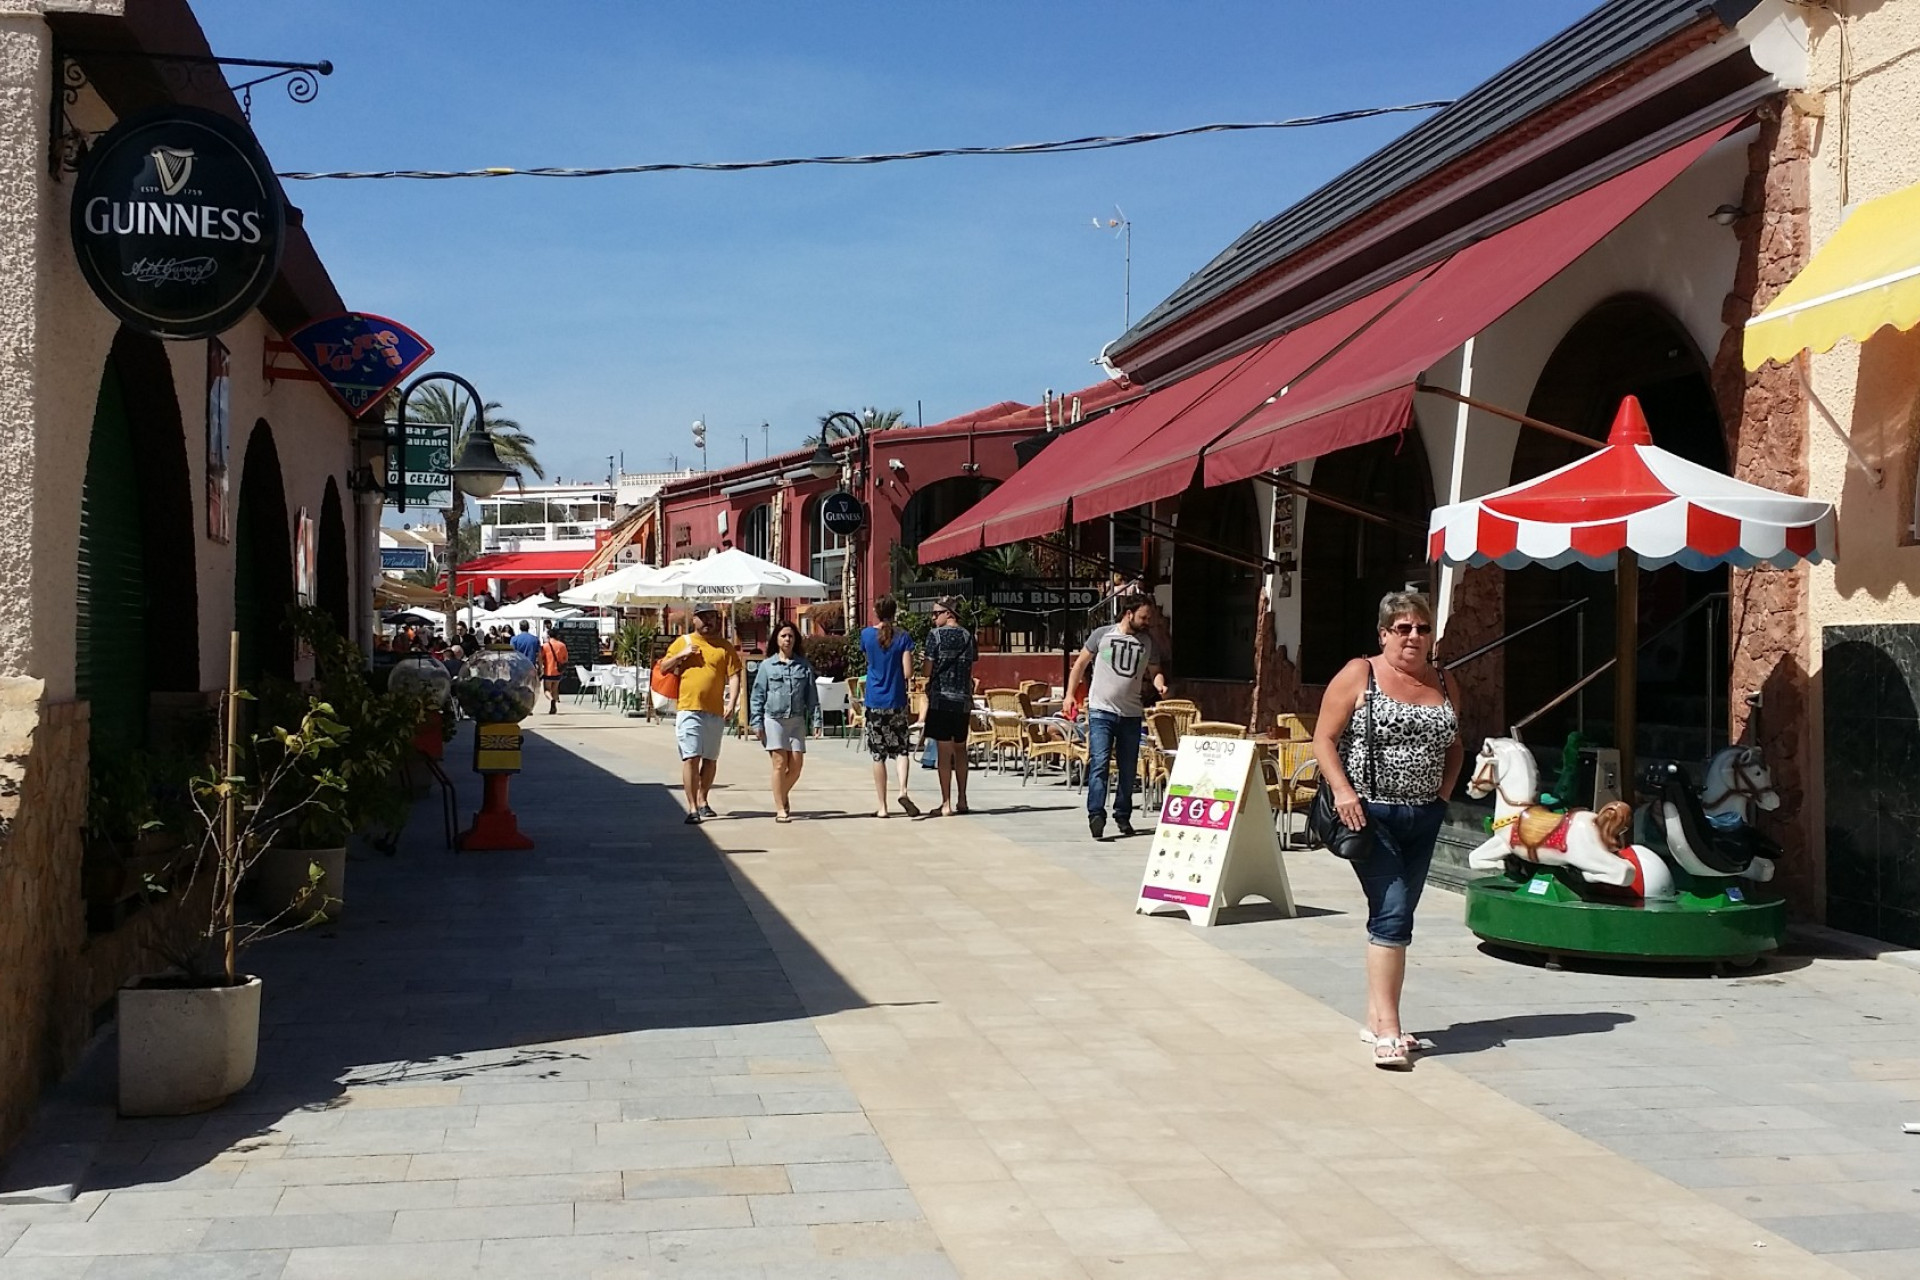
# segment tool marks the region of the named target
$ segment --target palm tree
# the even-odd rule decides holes
[[[819,421],[821,431],[806,437],[803,443],[805,447],[815,447],[824,440],[829,444],[853,437],[856,433],[855,429],[846,423],[839,413],[822,415]],[[857,414],[869,434],[905,426],[903,410],[897,408],[881,411],[868,405]]]
[[[434,382],[422,386],[409,407],[409,420],[454,426],[451,458],[459,459],[473,428],[471,400],[452,383]],[[491,401],[484,404],[487,429],[491,435],[498,455],[502,461],[544,479],[545,473],[532,448],[538,443],[516,420],[499,415],[500,402]]]
[[[452,383],[433,382],[423,385],[409,404],[409,420],[453,426],[451,459],[458,461],[474,429],[472,400]],[[499,415],[500,403],[496,401],[483,404],[487,429],[500,460],[544,479],[544,469],[532,449],[538,443],[516,420]],[[447,531],[449,589],[454,585],[453,571],[478,551],[478,530],[469,525],[466,531],[460,526],[466,499],[456,491],[454,501],[444,515]],[[470,530],[471,536],[463,541],[462,534]]]

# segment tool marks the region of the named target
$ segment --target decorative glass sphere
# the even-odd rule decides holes
[[[439,708],[447,705],[452,677],[441,663],[426,653],[410,653],[395,663],[389,674],[388,687],[391,692],[421,698],[430,708]]]
[[[458,678],[453,681],[453,693],[465,714],[481,723],[515,723],[531,715],[537,703],[539,680],[534,664],[505,644],[483,649],[465,661]]]

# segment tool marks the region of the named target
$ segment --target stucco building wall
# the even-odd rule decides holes
[[[114,932],[88,937],[81,886],[82,832],[87,819],[89,706],[75,700],[76,570],[89,443],[101,379],[121,325],[84,285],[67,232],[72,174],[49,174],[49,107],[54,81],[48,12],[119,13],[118,3],[0,0],[0,511],[0,592],[11,604],[0,616],[0,771],[10,786],[0,788],[0,1150],[21,1131],[41,1088],[74,1062],[98,1011],[127,977],[159,967],[166,937],[194,929],[196,904],[171,903],[139,913]],[[347,477],[352,461],[352,425],[318,385],[298,382],[263,383],[262,346],[273,330],[256,311],[221,337],[232,353],[230,465],[238,470],[255,419],[272,422],[279,453],[291,545],[300,506],[319,518],[328,476],[336,478],[348,531],[347,572],[356,600],[364,586]],[[234,546],[206,538],[206,346],[202,341],[164,344],[186,459],[202,692],[225,686],[227,633],[233,625]],[[104,130],[113,117],[89,89],[67,111],[81,130]],[[164,394],[148,379],[129,386],[130,395]]]
[[[1825,628],[1877,624],[1920,624],[1920,546],[1913,532],[1916,463],[1920,463],[1920,331],[1881,330],[1864,342],[1844,338],[1831,351],[1801,357],[1809,395],[1809,491],[1838,504],[1838,562],[1808,571],[1809,662],[1814,676],[1810,712],[1814,778],[1824,774],[1824,737],[1838,727],[1828,725],[1822,692],[1822,635]],[[1809,93],[1820,115],[1810,120],[1809,219],[1813,249],[1826,244],[1854,205],[1920,183],[1920,5],[1843,0],[1833,6],[1844,17],[1850,62],[1843,81],[1843,44],[1835,13],[1810,8]],[[1812,828],[1824,834],[1828,821],[1825,787],[1813,788]]]

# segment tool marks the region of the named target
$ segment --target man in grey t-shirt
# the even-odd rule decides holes
[[[1120,835],[1132,836],[1132,799],[1144,714],[1141,683],[1150,677],[1160,696],[1166,695],[1166,683],[1150,633],[1155,606],[1149,598],[1129,595],[1121,600],[1119,622],[1091,632],[1067,679],[1070,696],[1087,677],[1089,771],[1087,793],[1089,830],[1095,839],[1103,838],[1106,820],[1107,774],[1111,764],[1119,776],[1112,812]]]

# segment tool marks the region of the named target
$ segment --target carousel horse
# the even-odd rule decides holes
[[[1696,795],[1684,774],[1675,765],[1654,766],[1649,778],[1660,797],[1636,816],[1636,834],[1644,841],[1663,846],[1669,859],[1694,876],[1711,879],[1744,878],[1763,883],[1773,878],[1779,847],[1748,825],[1758,811],[1774,810],[1781,802],[1757,747],[1729,747],[1717,752],[1707,767],[1705,792]]]
[[[1571,865],[1593,884],[1640,891],[1642,896],[1659,896],[1670,890],[1670,877],[1651,851],[1633,850],[1626,839],[1632,826],[1632,809],[1623,802],[1611,802],[1596,812],[1579,808],[1563,814],[1538,804],[1537,767],[1530,750],[1513,738],[1488,738],[1477,756],[1467,792],[1475,798],[1495,795],[1493,835],[1469,855],[1468,865],[1475,870],[1499,870],[1510,856],[1541,865]]]

